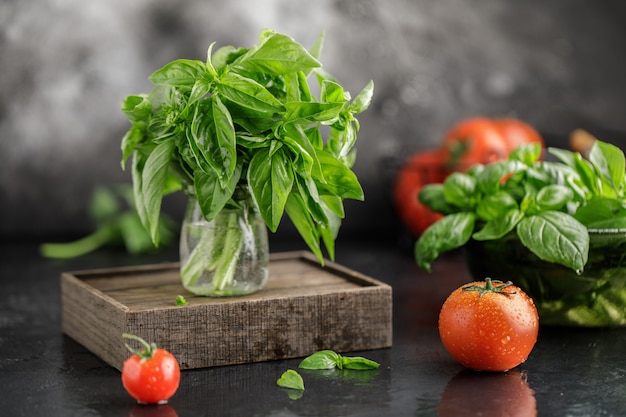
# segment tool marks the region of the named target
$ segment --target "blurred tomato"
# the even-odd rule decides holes
[[[435,148],[414,153],[397,174],[394,187],[394,196],[395,204],[399,217],[413,235],[418,236],[429,226],[443,216],[434,212],[419,202],[418,195],[423,186],[427,184],[440,183],[444,181],[446,174],[442,167],[441,152]]]
[[[541,136],[532,126],[520,120],[512,118],[498,118],[475,117],[462,120],[450,128],[444,136],[441,148],[443,164],[449,172],[464,171],[474,164],[486,164],[507,158],[511,151],[522,144],[538,142],[544,146]]]

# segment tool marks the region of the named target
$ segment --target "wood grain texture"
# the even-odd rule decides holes
[[[306,251],[272,254],[267,285],[259,292],[246,296],[226,298],[212,298],[192,295],[182,288],[177,264],[168,264],[62,273],[61,279],[63,331],[111,365],[119,369],[129,354],[120,335],[125,332],[136,334],[172,352],[178,359],[182,369],[188,369],[300,357],[325,349],[344,352],[390,347],[392,342],[392,291],[390,286],[327,260],[324,267],[320,266],[314,256]],[[184,306],[175,306],[175,299],[181,293],[189,302]]]

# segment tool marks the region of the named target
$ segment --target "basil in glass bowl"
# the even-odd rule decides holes
[[[477,280],[489,278],[512,282],[529,294],[536,302],[541,324],[598,327],[626,325],[626,164],[623,152],[616,146],[596,140],[587,158],[576,152],[548,147],[548,156],[556,157],[556,161],[545,160],[543,150],[538,144],[524,145],[512,151],[507,160],[472,166],[468,171],[451,173],[443,183],[424,186],[419,195],[420,201],[432,210],[445,215],[421,235],[415,246],[416,263],[423,269],[429,271],[432,263],[441,253],[459,248],[464,249],[469,270]]]
[[[489,276],[493,279],[511,280],[533,298],[543,325],[558,325],[596,327],[619,326],[626,325],[626,229],[590,229],[588,260],[581,274],[563,265],[543,260],[527,249],[515,234],[508,234],[501,239],[484,241],[471,240],[464,247],[466,262],[471,274],[479,280]]]

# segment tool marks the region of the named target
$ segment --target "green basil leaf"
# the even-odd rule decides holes
[[[367,110],[372,100],[374,91],[374,85],[373,81],[369,81],[367,85],[361,90],[352,102],[349,107],[349,109],[353,114],[357,114]]]
[[[194,188],[199,205],[204,217],[208,221],[213,220],[218,213],[222,210],[231,197],[240,178],[242,167],[242,162],[240,161],[237,166],[226,187],[223,187],[218,177],[215,173],[210,174],[200,171],[195,173],[194,178]]]
[[[337,103],[342,105],[347,102],[350,98],[349,94],[345,91],[341,85],[336,82],[328,80],[324,80],[322,83],[320,93],[320,100],[324,103]]]
[[[379,369],[380,364],[374,361],[361,357],[347,357],[343,356],[341,359],[341,364],[340,368],[344,369],[359,370],[364,370]]]
[[[331,350],[323,350],[315,353],[307,357],[300,362],[299,368],[304,369],[316,370],[333,369],[338,367],[341,363],[341,357],[342,356]]]
[[[497,218],[507,211],[518,207],[516,200],[508,193],[504,191],[499,191],[497,193],[485,196],[478,204],[476,207],[476,213],[479,218],[483,220],[489,221]]]
[[[537,194],[535,200],[538,207],[542,210],[557,210],[565,206],[570,201],[571,201],[574,195],[573,191],[568,187],[561,185],[551,184],[553,185],[548,185],[540,189]]]
[[[344,198],[348,198],[358,200],[364,200],[364,195],[362,189],[355,174],[349,168],[336,158],[329,153],[322,150],[317,150],[316,154],[320,164],[324,177],[318,186],[320,193],[334,195]]]
[[[493,194],[500,190],[507,176],[523,171],[527,169],[526,165],[516,160],[509,160],[505,161],[499,161],[486,165],[477,177],[477,186],[480,191],[486,194]]]
[[[537,143],[533,143],[529,144],[525,144],[518,147],[511,151],[509,155],[509,160],[514,160],[519,161],[530,167],[534,165],[538,161],[541,156],[542,152],[542,148],[541,144]]]
[[[517,233],[523,245],[540,258],[546,261],[561,264],[581,273],[588,259],[589,239],[587,228],[572,217],[564,213],[556,211],[547,211],[523,218],[517,225]]]
[[[187,87],[190,89],[195,85],[197,79],[212,78],[207,69],[206,64],[198,60],[178,59],[167,64],[160,69],[156,71],[149,77],[150,81],[157,85],[169,85],[177,87]]]
[[[267,225],[273,233],[276,231],[282,217],[287,199],[291,192],[294,180],[294,176],[291,161],[285,157],[282,149],[272,153],[270,149],[264,148],[257,151],[250,161],[247,176],[247,181],[251,188],[253,196]]]
[[[213,169],[206,173],[215,172],[224,186],[233,174],[237,163],[235,132],[232,120],[228,111],[217,96],[213,96],[208,100],[203,100],[196,108],[191,126],[191,135],[196,145],[192,147],[199,150],[199,158],[204,160]],[[203,161],[199,161],[200,166],[203,166]]]
[[[159,228],[159,219],[164,188],[167,180],[167,176],[174,146],[174,141],[166,141],[156,146],[145,160],[145,164],[141,170],[141,179],[139,183],[141,187],[139,200],[135,203],[143,206],[139,213],[143,225],[149,232],[155,246],[159,246],[160,231]]]
[[[419,191],[418,198],[420,202],[432,210],[439,213],[448,214],[458,211],[458,209],[447,202],[444,195],[444,184],[427,184]]]
[[[561,160],[565,164],[574,170],[580,178],[581,183],[585,186],[593,193],[597,195],[601,195],[601,191],[599,187],[599,180],[590,162],[586,160],[578,153],[556,148],[549,148],[549,152]]]
[[[323,178],[322,168],[318,159],[317,153],[306,134],[303,130],[301,126],[291,123],[287,124],[283,124],[282,129],[278,131],[282,133],[282,140],[288,148],[292,150],[294,155],[298,155],[295,164],[296,172],[304,178],[309,178],[313,176],[317,178]]]
[[[126,165],[127,160],[138,145],[144,140],[145,136],[145,127],[142,125],[133,125],[126,133],[123,138],[121,146],[122,154],[121,166],[124,170]]]
[[[295,370],[290,369],[285,371],[277,381],[276,384],[281,387],[286,388],[300,390],[304,390],[304,382],[302,378]]]
[[[475,207],[480,197],[477,192],[477,184],[475,178],[463,173],[456,172],[451,174],[445,179],[443,191],[446,201],[460,208],[466,209],[470,209]]]
[[[254,80],[232,72],[227,72],[220,78],[220,82],[216,88],[218,93],[223,97],[245,108],[264,113],[273,113],[283,111],[283,106],[281,102],[264,87]]]
[[[577,220],[583,224],[588,228],[620,228],[617,224],[617,219],[625,214],[626,208],[621,200],[601,197],[596,196],[587,201],[584,205],[578,208],[574,216]],[[616,224],[610,224],[614,221]]]
[[[595,141],[589,156],[591,162],[600,176],[609,184],[610,184],[617,194],[621,195],[624,188],[624,179],[626,166],[624,154],[621,149],[613,145],[599,141]]]
[[[475,214],[471,212],[463,212],[447,215],[430,226],[422,235],[417,242],[415,249],[415,256],[417,264],[423,269],[430,272],[432,262],[443,252],[463,246],[471,237],[474,228],[475,220]]]
[[[306,205],[301,196],[295,193],[291,193],[288,197],[285,207],[285,210],[292,223],[307,245],[319,260],[322,265],[324,260],[320,245],[320,237],[316,225],[307,211]]]
[[[485,224],[481,230],[473,234],[472,238],[476,240],[496,240],[506,235],[514,229],[524,216],[524,213],[518,209],[511,209],[504,214],[490,220]]]
[[[122,104],[122,110],[129,120],[134,123],[148,120],[152,112],[152,104],[150,100],[147,96],[143,95],[135,96],[137,95],[132,95],[125,98]]]
[[[320,62],[316,59],[300,44],[291,38],[285,35],[274,33],[264,38],[261,43],[256,46],[237,59],[232,65],[238,69],[250,72],[259,72],[277,75],[301,71],[305,71],[322,66]]]
[[[330,121],[336,118],[340,113],[343,108],[343,103],[326,103],[304,102],[299,101],[297,102],[290,102],[285,104],[286,111],[285,118],[286,122],[305,124]]]
[[[326,221],[323,223],[318,223],[317,226],[318,232],[325,246],[329,257],[331,261],[335,261],[335,241],[338,235],[341,224],[341,217],[339,216],[324,204],[322,204],[325,213]]]

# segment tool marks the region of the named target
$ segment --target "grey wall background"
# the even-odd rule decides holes
[[[179,58],[204,58],[208,44],[247,46],[255,43],[260,28],[268,27],[287,34],[309,47],[321,31],[327,32],[322,62],[354,95],[372,78],[376,84],[374,104],[360,119],[359,156],[355,169],[366,192],[366,203],[349,203],[342,236],[362,232],[388,234],[397,232],[390,201],[390,180],[398,163],[410,152],[435,145],[448,126],[461,118],[476,115],[514,115],[538,127],[550,144],[565,145],[568,133],[580,126],[622,147],[626,138],[626,3],[620,0],[593,1],[499,0],[464,1],[460,0],[228,0],[131,0],[3,0],[0,7],[0,238],[75,236],[91,229],[85,209],[93,187],[130,181],[130,174],[119,169],[119,143],[128,125],[119,109],[123,96],[149,91],[148,75],[167,62]],[[180,215],[184,201],[173,197],[165,207],[175,218]]]

